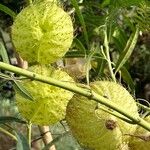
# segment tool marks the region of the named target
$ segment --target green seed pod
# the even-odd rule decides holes
[[[139,126],[138,125],[136,132],[135,131],[134,135],[128,135],[132,138],[131,139],[129,144],[130,150],[149,150],[150,148],[150,132],[143,128]],[[150,123],[150,116],[149,116],[144,119]]]
[[[26,60],[31,63],[35,63],[46,64],[52,63],[63,57],[68,50],[71,45],[73,38],[73,26],[71,18],[64,10],[51,1],[38,1],[23,9],[17,16],[12,27],[12,39],[15,47],[17,51],[21,54],[22,58]]]
[[[121,120],[102,110],[101,108],[106,109],[110,111],[111,110],[102,105],[98,104],[94,101],[88,99],[82,96],[75,95],[69,102],[67,106],[66,120],[72,132],[75,137],[79,142],[79,143],[85,147],[90,148],[96,150],[108,150],[106,149],[113,150],[120,150],[122,149],[122,145],[126,145],[128,139],[124,137],[124,134],[133,133],[136,129],[136,125],[131,125]],[[127,90],[120,85],[113,82],[107,81],[97,81],[92,83],[91,84],[91,89],[95,92],[102,96],[106,97],[108,100],[112,101],[117,104],[125,110],[128,110],[129,113],[136,117],[139,116],[138,113],[136,104],[134,100]]]
[[[41,2],[48,1],[54,3],[56,3],[57,4],[59,0],[34,0],[34,2]]]
[[[73,134],[80,144],[85,148],[90,148],[96,150],[107,150],[107,149],[111,150],[115,150],[121,145],[122,141],[122,134],[118,126],[118,124],[116,124],[116,120],[114,117],[103,112],[102,114],[102,118],[98,118],[100,117],[96,115],[95,109],[97,105],[95,102],[87,100],[87,98],[81,96],[77,96],[75,95],[69,102],[67,108],[67,112],[66,119],[69,126]]]
[[[16,101],[19,111],[24,118],[28,121],[30,121],[34,124],[41,125],[48,125],[53,124],[65,118],[66,108],[68,101],[72,98],[73,94],[73,93],[63,89],[37,81],[32,81],[28,79],[29,80],[23,80],[22,84],[30,93],[34,99],[33,101],[27,99],[23,97],[19,94],[17,92],[16,97]],[[39,74],[57,79],[62,81],[73,82],[73,80],[67,73],[60,70],[55,70],[51,68],[44,66],[33,66],[29,68],[29,70]]]
[[[120,109],[128,110],[128,114],[129,112],[132,116],[137,117],[139,116],[138,112],[138,108],[134,99],[131,95],[124,87],[119,84],[113,82],[107,81],[98,81],[91,84],[92,89],[97,93],[105,97],[109,100],[114,102],[115,103],[120,106]],[[125,122],[119,119],[118,122],[120,127],[123,134],[134,133],[134,132],[136,129],[136,125],[133,125]],[[123,117],[121,114],[120,117]]]

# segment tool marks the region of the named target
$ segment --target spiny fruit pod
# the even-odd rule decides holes
[[[34,2],[40,2],[41,1],[42,2],[47,1],[52,2],[57,4],[59,1],[60,0],[34,0]]]
[[[23,97],[18,92],[16,95],[16,101],[18,108],[18,109],[21,114],[26,120],[38,125],[48,125],[53,124],[65,118],[66,108],[68,101],[72,98],[73,94],[73,93],[63,89],[37,81],[32,81],[29,79],[22,81],[22,84],[25,88],[31,95],[33,97],[33,101],[27,99]],[[56,70],[49,67],[36,65],[29,68],[30,71],[49,77],[59,80],[68,82],[72,82],[69,84],[73,84],[73,80],[67,73],[60,70]]]
[[[121,120],[110,114],[105,111],[102,110],[106,109],[105,110],[113,111],[102,105],[98,104],[94,101],[90,100],[87,98],[82,96],[76,95],[69,101],[69,102],[67,106],[66,117],[67,122],[73,134],[80,144],[87,148],[90,148],[96,150],[108,150],[106,149],[113,150],[120,150],[122,149],[122,145],[127,145],[128,143],[128,138],[123,134],[134,133],[136,129],[136,125],[132,125]],[[122,108],[132,115],[136,117],[140,116],[139,115],[137,109],[136,103],[132,97],[127,90],[120,85],[116,83],[109,81],[96,81],[92,83],[91,84],[91,90],[100,95],[105,97],[110,101],[111,101],[115,103]],[[119,115],[122,117],[124,116]]]
[[[38,1],[28,6],[21,11],[17,16],[13,24],[12,29],[12,39],[15,47],[18,52],[19,52],[23,59],[27,60],[30,63],[34,63],[47,64],[52,63],[63,57],[70,47],[73,39],[73,26],[71,18],[63,9],[58,6],[53,2],[46,0],[48,1]]]
[[[99,150],[115,150],[121,145],[122,141],[122,134],[114,117],[103,112],[102,114],[102,118],[99,118],[96,114],[95,109],[97,105],[97,103],[96,102],[87,100],[87,98],[80,96],[75,95],[70,101],[68,104],[66,114],[66,119],[69,126],[74,136],[81,145],[82,147],[90,149]],[[106,126],[108,126],[108,130],[107,128]]]
[[[129,143],[130,150],[150,150],[150,132],[143,128],[139,126],[138,125],[136,132],[135,131],[134,135],[128,135],[132,138],[131,139]],[[150,123],[150,116],[149,116],[145,118],[146,121]]]

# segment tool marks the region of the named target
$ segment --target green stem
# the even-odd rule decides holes
[[[148,107],[142,104],[138,103],[136,104],[138,105],[144,109],[145,110],[149,112],[150,112],[150,107]]]
[[[89,50],[89,40],[87,31],[86,26],[84,19],[84,18],[78,4],[78,1],[76,0],[71,0],[71,2],[75,9],[78,17],[83,29],[84,38],[87,46]]]
[[[35,73],[33,73],[24,69],[19,68],[2,62],[0,62],[0,67],[1,69],[16,73],[17,74],[21,74],[19,75],[25,76],[33,80],[41,81],[41,82],[56,86],[71,91],[75,93],[77,93],[90,99],[91,100],[93,100],[114,110],[123,115],[132,121],[132,122],[141,126],[149,131],[150,131],[150,124],[141,118],[137,116],[138,117],[132,116],[134,115],[127,112],[129,111],[124,110],[123,107],[118,105],[111,101],[108,101],[108,99],[95,93],[92,91],[88,90],[84,88],[78,87],[74,84],[72,83],[59,81],[55,79],[48,77],[43,76]]]
[[[32,129],[32,123],[29,121],[27,125],[27,131],[28,129],[27,133],[27,137],[29,146],[31,149],[31,137],[32,131],[31,133]]]
[[[90,97],[91,95],[92,94],[88,91],[78,87],[72,83],[68,83],[59,81],[55,79],[48,77],[44,77],[46,76],[39,75],[35,73],[33,73],[24,69],[17,67],[1,62],[0,63],[0,68],[8,71],[13,72],[20,75],[30,78],[30,79],[39,81],[52,85],[68,90],[82,95],[85,96]]]
[[[96,101],[97,102],[102,104],[116,111],[129,119],[132,120],[133,124],[137,124],[147,130],[150,131],[150,123],[149,123],[143,119],[139,117],[136,117],[131,114],[130,114],[125,110],[119,106],[114,103],[110,101],[109,102],[103,97],[95,93],[93,93],[93,97],[92,95],[91,99]]]
[[[108,42],[109,44],[107,34],[107,26],[104,32],[105,36],[104,43],[106,55],[108,64],[109,71],[112,78],[115,83],[116,81],[116,80],[115,76],[113,72],[113,68],[112,68],[110,56],[109,51],[109,47]]]
[[[17,14],[12,10],[6,6],[1,4],[0,5],[0,11],[1,11],[7,14],[13,18],[14,20]]]
[[[0,131],[6,134],[12,138],[16,141],[18,141],[16,137],[14,137],[16,136],[12,134],[6,130],[0,127]]]

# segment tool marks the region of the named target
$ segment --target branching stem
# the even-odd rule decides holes
[[[104,41],[105,51],[108,65],[109,70],[111,77],[112,78],[115,83],[116,81],[116,80],[115,76],[113,72],[112,63],[110,57],[109,46],[108,42],[109,44],[108,40],[107,31],[107,26],[105,30],[104,31],[104,36],[105,34],[104,38],[105,37]]]
[[[60,81],[57,80],[49,77],[45,77],[45,76],[33,73],[24,69],[19,68],[2,62],[0,62],[0,69],[6,70],[23,76],[30,78],[30,79],[35,80],[52,85],[68,90],[86,97],[90,99],[88,100],[93,100],[103,105],[107,106],[107,107],[116,111],[126,117],[134,123],[137,124],[142,127],[149,131],[150,131],[150,123],[149,123],[143,119],[138,116],[135,117],[133,114],[128,113],[123,107],[124,106],[120,106],[111,101],[108,101],[108,99],[100,95],[99,95],[92,91],[87,90],[77,86],[76,85],[72,83],[68,83]]]

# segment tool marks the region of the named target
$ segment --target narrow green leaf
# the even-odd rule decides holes
[[[109,5],[110,4],[110,0],[104,0],[101,5],[101,7],[105,7]]]
[[[76,38],[74,38],[74,41],[78,49],[84,53],[85,54],[86,54],[86,50],[84,46],[80,40]]]
[[[110,3],[111,1],[110,5],[112,5],[118,8],[121,8],[133,6],[137,6],[142,2],[146,0],[111,0]]]
[[[133,32],[135,29],[135,24],[134,24],[132,19],[127,16],[125,15],[127,14],[123,14],[124,21],[127,27],[128,26]]]
[[[81,51],[76,50],[74,51],[69,51],[66,53],[65,58],[69,58],[80,57],[85,57],[85,53],[84,53]]]
[[[12,122],[15,122],[25,124],[26,122],[18,118],[10,116],[1,116],[0,119],[0,124]]]
[[[98,64],[97,68],[96,72],[97,70],[97,74],[98,78],[100,78],[104,76],[104,71],[106,63],[106,60],[102,59],[100,60],[98,60]]]
[[[121,52],[123,49],[123,44],[115,37],[113,37],[113,41],[119,53],[121,53]]]
[[[19,92],[18,93],[28,100],[34,101],[32,100],[34,100],[31,94],[25,89],[21,83],[15,80],[13,80],[14,85],[13,83],[15,89]]]
[[[139,32],[139,28],[137,26],[135,33],[131,35],[125,47],[125,48],[120,55],[118,60],[116,64],[115,71],[116,74],[120,69],[126,62],[130,56],[134,49],[138,39]]]
[[[30,148],[27,140],[24,136],[24,135],[20,133],[16,133],[16,136],[18,140],[16,148],[16,150],[30,150]]]
[[[130,74],[126,68],[124,67],[122,67],[121,70],[121,75],[124,80],[128,85],[134,94],[135,87],[134,82]]]
[[[99,48],[99,44],[95,45],[95,43],[92,43],[90,53],[87,58],[86,63],[86,77],[87,85],[89,85],[90,81],[89,80],[90,76],[89,72],[91,64],[91,61],[94,55],[95,55]]]
[[[9,60],[7,52],[3,44],[0,42],[0,54],[2,58],[2,61],[9,64],[10,63]]]
[[[0,78],[7,80],[13,80],[10,76],[0,72]]]
[[[119,27],[118,26],[113,35],[113,40],[120,54],[122,52],[127,42],[127,37],[124,31]]]
[[[88,48],[89,46],[89,40],[87,31],[86,26],[83,15],[82,14],[79,7],[77,0],[71,0],[71,2],[75,9],[80,22],[82,26],[83,30],[84,37],[87,45]]]
[[[14,19],[15,19],[16,15],[16,13],[12,10],[6,6],[1,4],[0,5],[0,11],[1,11],[9,15]]]
[[[17,141],[17,140],[16,136],[12,134],[12,133],[8,131],[4,128],[0,127],[0,131],[4,133],[16,141]]]

